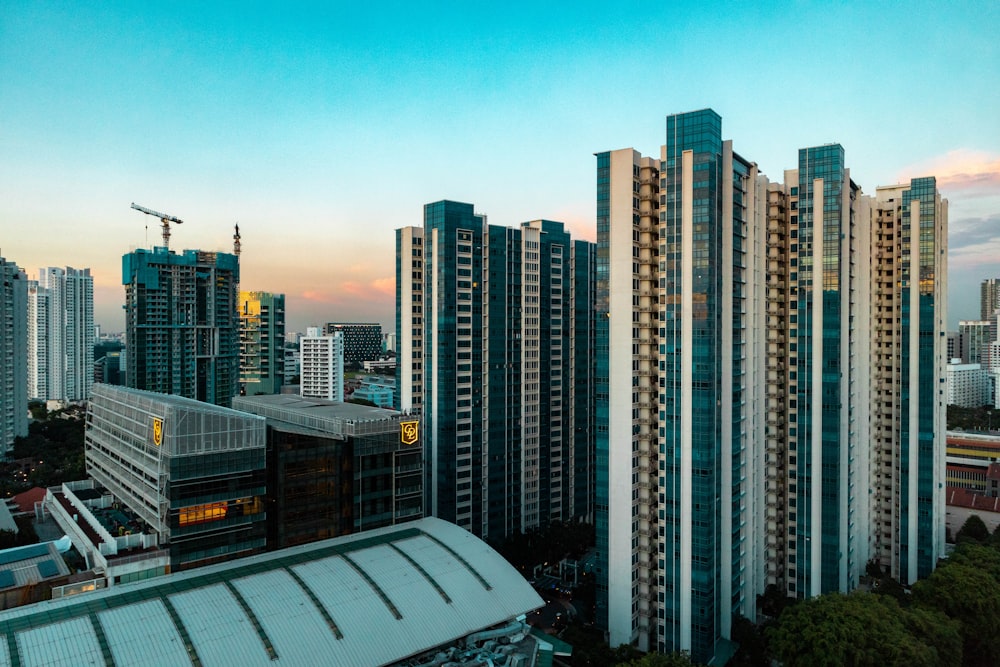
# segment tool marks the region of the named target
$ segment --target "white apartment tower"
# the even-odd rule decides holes
[[[422,227],[406,227],[396,230],[397,262],[396,289],[397,316],[394,349],[397,355],[397,375],[395,408],[406,411],[421,411],[423,403],[423,349],[424,327],[423,278],[424,266],[424,231]]]
[[[946,382],[947,345],[946,326],[948,201],[941,198],[934,177],[912,179],[909,183],[877,188],[872,208],[871,247],[872,305],[871,427],[872,555],[905,586],[930,575],[944,551],[945,502],[941,490],[945,482]],[[989,345],[978,337],[990,327],[977,324],[968,328],[970,348],[987,357]]]
[[[28,295],[28,389],[31,397],[43,400],[79,401],[88,399],[93,381],[94,324],[93,319],[93,280],[88,269],[47,267],[39,270],[39,280],[29,282]]]
[[[658,161],[628,149],[597,154],[597,484],[598,620],[607,623],[611,644],[634,643],[644,650],[689,651],[699,663],[731,655],[731,624],[734,614],[754,619],[756,595],[763,592],[764,422],[763,272],[766,181],[759,176],[756,165],[741,158],[721,136],[721,118],[710,109],[668,117],[666,141]]]
[[[300,377],[300,395],[309,398],[318,398],[342,402],[344,398],[344,345],[342,332],[336,332],[331,335],[307,335],[300,339],[301,372]]]

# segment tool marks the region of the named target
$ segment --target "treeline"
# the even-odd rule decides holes
[[[74,480],[85,478],[84,435],[85,424],[83,408],[74,407],[49,413],[44,410],[44,405],[33,404],[34,419],[29,425],[29,435],[15,438],[12,449],[0,467],[0,490],[6,498],[36,486],[47,487]]]
[[[870,593],[857,591],[848,595],[828,594],[789,606],[764,634],[767,654],[788,667],[858,665],[952,666],[993,667],[1000,664],[1000,527],[991,536],[980,518],[972,515],[957,535],[957,545],[950,557],[941,561],[931,576],[914,584],[910,593],[886,575],[876,580]]]

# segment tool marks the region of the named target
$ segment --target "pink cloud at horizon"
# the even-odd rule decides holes
[[[937,185],[947,197],[950,191],[960,191],[966,196],[991,196],[1000,194],[1000,155],[986,151],[960,148],[905,167],[899,171],[898,180],[903,183],[911,178],[934,175],[937,179]]]

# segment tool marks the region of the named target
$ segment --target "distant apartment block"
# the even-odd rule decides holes
[[[981,283],[981,307],[980,320],[989,320],[1000,307],[1000,279],[996,278],[985,279]]]
[[[350,367],[360,367],[364,362],[381,358],[382,352],[382,324],[368,323],[353,323],[331,322],[322,327],[324,335],[332,335],[338,331],[343,335],[344,357],[344,364]]]
[[[344,340],[342,332],[335,332],[330,335],[308,335],[301,338],[299,352],[301,368],[300,381],[300,395],[305,398],[319,398],[334,401],[344,401]]]
[[[130,387],[190,398],[227,407],[239,390],[239,367],[240,355],[238,304],[239,261],[235,254],[189,250],[179,254],[162,247],[140,249],[123,256],[123,281],[126,297],[125,310],[127,350],[126,384]]]
[[[946,370],[947,404],[967,408],[977,408],[989,403],[992,389],[990,385],[992,379],[989,373],[979,364],[948,363]]]
[[[455,523],[481,537],[497,540],[558,521],[571,521],[592,517],[594,412],[593,407],[593,288],[594,244],[572,239],[560,222],[538,220],[511,227],[492,225],[469,204],[442,200],[425,206],[423,227],[397,229],[397,356],[398,408],[423,412],[428,513]]]
[[[991,340],[991,323],[990,319],[980,320],[959,320],[959,334],[961,338],[962,361],[967,364],[988,364],[989,344]]]
[[[24,272],[15,264],[0,256],[0,453],[8,451],[16,436],[28,436],[28,370],[27,366],[28,314],[28,281]]]
[[[241,290],[239,302],[240,340],[240,395],[279,394],[284,380],[285,344],[285,295]]]
[[[93,280],[89,269],[81,269],[49,267],[40,269],[38,281],[29,281],[28,294],[28,388],[30,397],[41,400],[80,401],[88,398],[93,376],[95,329],[93,321]]]

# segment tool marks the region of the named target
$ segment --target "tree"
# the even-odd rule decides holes
[[[947,664],[947,658],[939,655],[938,649],[924,637],[913,635],[904,620],[907,614],[892,597],[857,592],[850,595],[836,593],[819,596],[786,609],[775,626],[767,632],[770,649],[774,657],[787,667],[808,666],[872,665],[927,666]],[[927,620],[922,615],[918,621]]]
[[[981,544],[986,543],[990,536],[989,531],[982,519],[977,514],[971,514],[955,536],[956,543],[966,540],[973,540]]]
[[[668,654],[654,653],[649,653],[641,657],[633,659],[627,662],[619,662],[617,667],[700,667],[700,663],[694,663],[686,652],[676,652]]]
[[[1000,665],[1000,638],[997,631],[1000,626],[1000,583],[991,573],[972,565],[959,562],[963,557],[973,559],[985,555],[977,551],[981,546],[958,554],[959,560],[948,559],[926,579],[918,582],[913,587],[913,602],[921,607],[942,612],[959,623],[963,642],[962,657],[964,665]]]

